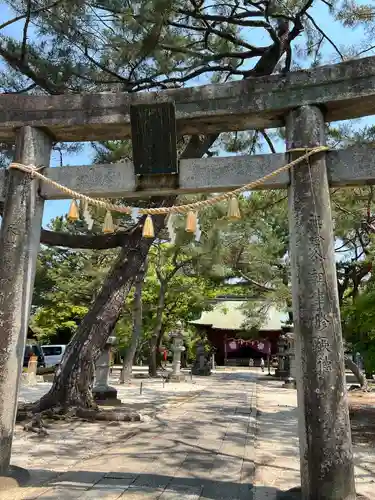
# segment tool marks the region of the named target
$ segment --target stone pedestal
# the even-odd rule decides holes
[[[171,382],[184,382],[186,378],[184,374],[182,373],[176,374],[170,373],[168,376],[168,381]]]
[[[185,380],[185,376],[181,372],[181,353],[185,351],[185,347],[183,345],[183,334],[181,330],[169,334],[173,338],[172,353],[173,351],[172,372],[168,376],[168,380],[176,382],[181,382],[179,381]]]
[[[284,379],[288,377],[289,374],[288,361],[286,354],[287,348],[287,340],[285,334],[281,334],[279,338],[277,344],[278,367],[275,371],[275,376],[280,379]]]
[[[103,351],[97,361],[96,365],[95,380],[95,384],[93,388],[93,395],[96,402],[110,404],[119,404],[121,401],[117,397],[117,389],[108,385],[109,379],[111,352],[111,348],[116,342],[116,337],[109,337]]]

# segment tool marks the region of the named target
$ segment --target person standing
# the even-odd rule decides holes
[[[260,363],[261,371],[264,372],[265,363],[263,358],[262,356]]]

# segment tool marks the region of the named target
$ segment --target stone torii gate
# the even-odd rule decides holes
[[[134,162],[76,167],[46,168],[43,174],[67,187],[93,197],[139,198],[154,195],[227,191],[261,178],[304,152],[221,158],[189,159],[177,161],[174,137],[178,134],[204,134],[228,131],[286,126],[288,149],[307,148],[325,144],[324,122],[375,114],[375,58],[368,58],[281,76],[270,76],[223,84],[151,93],[43,96],[0,95],[0,141],[15,142],[15,162],[48,166],[53,141],[89,141],[122,139],[130,135],[131,125],[139,131],[161,108],[154,103],[169,103],[156,118],[165,128],[150,136],[149,145],[142,143],[142,134],[133,134],[133,141],[139,154]],[[373,146],[360,146],[311,156],[310,161],[271,179],[262,186],[266,189],[287,188],[289,196],[290,244],[297,365],[302,496],[306,500],[355,500],[355,492],[350,426],[345,381],[342,337],[336,278],[329,187],[375,183],[375,156]],[[44,200],[67,197],[49,185],[42,183],[19,170],[0,171],[0,200],[5,202],[0,238],[1,257],[0,264],[0,474],[6,474],[9,467],[18,391],[40,236]],[[158,145],[170,155],[157,165],[150,163],[157,156],[151,148]]]

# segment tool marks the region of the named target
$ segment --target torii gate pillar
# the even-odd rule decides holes
[[[302,500],[355,500],[354,470],[344,364],[344,356],[334,252],[334,242],[329,189],[324,151],[292,169],[289,194],[290,245],[293,298],[293,315],[296,346],[298,403],[302,496]],[[287,131],[288,149],[325,145],[325,126],[322,112],[316,107],[304,106],[291,112],[287,118]],[[291,159],[304,153],[293,152]]]
[[[8,175],[6,200],[0,234],[1,257],[0,262],[0,476],[10,474],[9,468],[14,427],[17,408],[19,381],[23,364],[23,357],[28,327],[37,257],[40,240],[44,201],[39,195],[39,182],[29,175],[12,168]],[[26,126],[18,130],[16,141],[15,161],[25,164],[48,166],[52,147],[52,139],[41,129]]]

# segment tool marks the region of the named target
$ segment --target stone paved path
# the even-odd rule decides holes
[[[33,470],[34,481],[50,478],[43,486],[23,488],[4,498],[21,499],[105,499],[109,500],[122,499],[132,500],[149,499],[172,500],[249,500],[252,496],[252,484],[254,472],[254,433],[256,394],[256,384],[253,374],[242,372],[213,375],[200,395],[175,408],[164,412],[157,419],[133,429],[135,434],[131,437],[119,432],[118,441],[104,448],[96,444],[95,435],[92,436],[92,452],[96,455],[81,461],[68,471],[59,475],[56,469],[60,459],[49,457],[50,469],[47,462],[42,470]],[[113,432],[119,431],[114,427]]]

